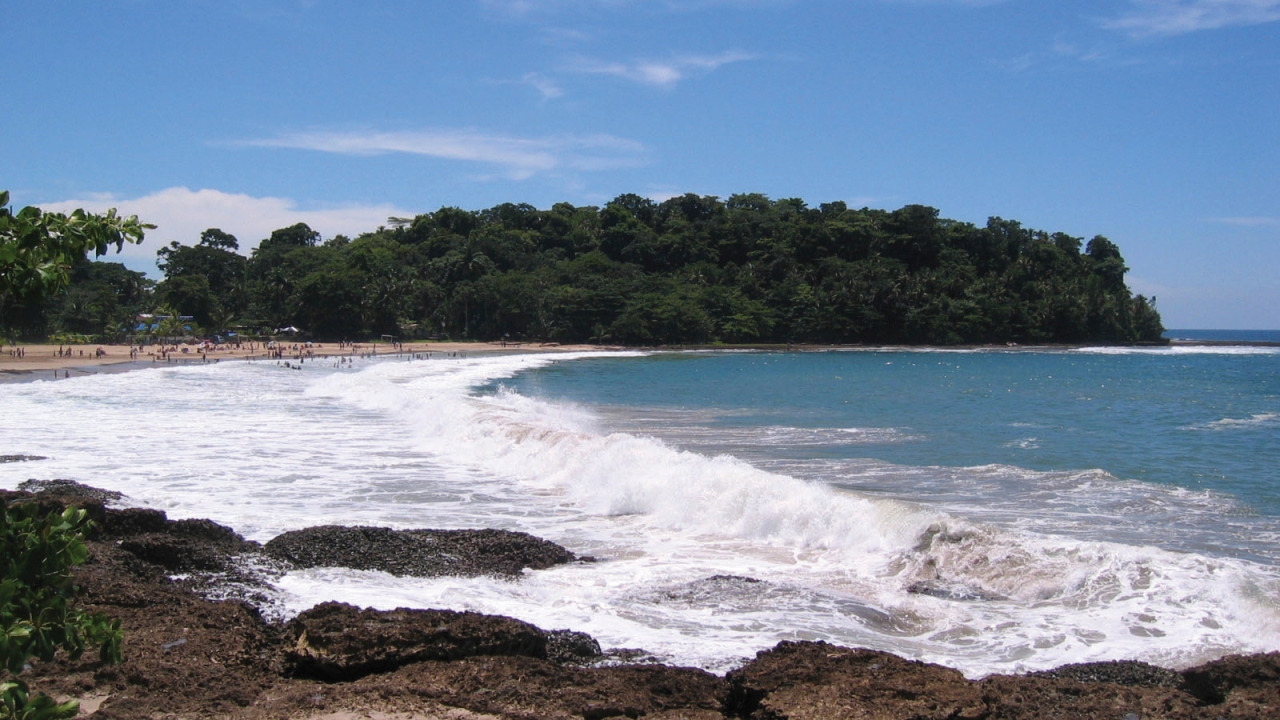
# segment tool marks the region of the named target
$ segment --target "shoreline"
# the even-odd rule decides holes
[[[309,361],[327,358],[403,357],[407,355],[448,353],[481,354],[522,352],[543,353],[622,350],[615,346],[437,341],[402,343],[398,349],[385,343],[359,343],[343,347],[336,344],[321,344],[302,349],[301,354],[288,348],[280,358],[273,357],[265,348],[257,347],[252,350],[228,348],[207,352],[170,352],[163,358],[148,345],[144,355],[135,357],[129,345],[101,344],[62,346],[46,344],[19,345],[24,351],[24,358],[10,355],[11,347],[0,350],[0,384],[7,383],[76,378],[90,375],[186,365],[211,364],[227,361]],[[71,355],[60,356],[57,351],[70,348]]]
[[[775,352],[896,351],[959,351],[1027,352],[1105,347],[1127,348],[1230,347],[1280,348],[1280,342],[1255,341],[1185,340],[1175,339],[1166,343],[1118,344],[1004,344],[940,346],[935,345],[815,344],[755,343],[724,345],[635,346],[543,343],[511,343],[468,341],[416,341],[395,346],[377,342],[341,346],[323,343],[303,349],[303,355],[290,349],[277,359],[260,346],[252,350],[228,348],[206,352],[169,352],[162,361],[155,350],[146,350],[144,355],[134,357],[131,346],[115,344],[61,345],[43,344],[17,345],[25,352],[21,358],[11,354],[13,347],[0,349],[0,384],[41,380],[65,379],[105,373],[115,373],[177,365],[218,363],[224,361],[309,360],[338,357],[380,357],[443,353],[539,353],[613,351],[678,352],[735,352],[752,351]],[[71,355],[59,355],[58,350],[68,349]]]

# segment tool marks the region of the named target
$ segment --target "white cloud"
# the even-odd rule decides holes
[[[755,55],[739,51],[728,51],[717,55],[685,55],[666,60],[638,60],[627,63],[580,60],[570,66],[569,70],[580,73],[609,75],[623,78],[646,85],[662,87],[670,87],[687,77],[690,72],[709,73],[727,64],[755,59]]]
[[[192,190],[185,187],[174,187],[136,198],[120,198],[106,194],[91,194],[83,198],[37,204],[46,211],[68,212],[80,207],[95,213],[114,207],[126,215],[136,215],[144,222],[157,225],[156,229],[148,231],[142,245],[125,245],[118,257],[113,253],[102,259],[124,261],[131,267],[143,269],[138,260],[154,261],[156,251],[174,241],[189,245],[195,244],[203,230],[215,227],[236,236],[240,243],[240,251],[246,254],[274,230],[303,222],[326,238],[339,234],[353,236],[374,230],[392,216],[414,216],[415,212],[398,208],[390,204],[346,206],[306,210],[300,209],[292,199],[273,197],[256,197],[210,189]]]
[[[574,135],[528,138],[489,134],[466,130],[429,130],[397,132],[298,132],[261,140],[244,141],[238,144],[259,147],[304,149],[345,155],[374,155],[402,153],[495,165],[503,169],[506,177],[518,180],[561,169],[595,170],[637,166],[643,161],[644,146],[637,142],[604,134],[580,136]]]
[[[1234,26],[1256,25],[1280,20],[1280,0],[1130,0],[1133,9],[1120,17],[1104,21],[1103,26],[1109,29],[1122,30],[1135,37],[1170,36]]]
[[[661,203],[676,197],[684,195],[687,191],[680,191],[669,189],[654,189],[644,196],[657,203]]]

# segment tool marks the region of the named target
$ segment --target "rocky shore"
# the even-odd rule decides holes
[[[640,651],[605,650],[583,632],[542,629],[511,618],[442,610],[372,610],[326,602],[283,623],[259,609],[269,605],[270,580],[291,568],[338,565],[414,576],[491,574],[510,577],[561,563],[594,561],[527,534],[492,530],[448,531],[323,526],[286,534],[260,546],[209,520],[170,520],[159,510],[108,508],[115,495],[67,481],[34,483],[18,492],[0,492],[2,500],[40,503],[50,510],[71,504],[88,509],[97,525],[88,562],[77,570],[81,606],[122,619],[125,632],[123,664],[108,667],[87,659],[36,663],[22,675],[34,689],[82,702],[82,715],[95,718],[378,718],[408,720],[415,718],[667,718],[764,720],[838,718],[1000,719],[1029,718],[1280,718],[1280,653],[1229,657],[1178,673],[1135,661],[1073,665],[1042,673],[968,680],[957,671],[883,653],[812,642],[783,642],[727,676],[644,662]]]

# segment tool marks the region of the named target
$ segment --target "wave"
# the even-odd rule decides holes
[[[523,488],[522,513],[553,507],[562,518],[547,528],[553,538],[609,560],[594,571],[611,599],[606,605],[595,592],[587,629],[634,643],[638,632],[686,662],[716,667],[732,636],[760,648],[794,634],[885,649],[961,667],[967,673],[1047,667],[1065,662],[1132,657],[1181,666],[1223,653],[1280,648],[1280,579],[1274,569],[1248,562],[1053,534],[1051,522],[1032,529],[969,520],[907,498],[880,497],[764,469],[729,454],[709,455],[679,449],[657,438],[631,432],[607,432],[591,408],[536,400],[503,388],[480,395],[474,390],[527,369],[593,354],[477,359],[449,366],[382,365],[355,375],[332,376],[314,386],[310,393],[393,414],[420,451],[489,476],[506,478]],[[730,619],[707,620],[688,615],[689,603],[717,592]],[[771,609],[742,601],[753,587],[770,588]],[[492,599],[489,610],[528,615],[533,609]],[[670,637],[670,632],[703,634],[705,649]],[[756,428],[759,435],[808,433],[797,428]],[[829,429],[817,434],[827,441],[848,429]],[[667,588],[666,602],[654,594],[654,585]],[[704,582],[720,576],[749,580]]]
[[[907,511],[905,507],[857,498],[837,498],[828,487],[765,472],[729,455],[711,457],[675,449],[657,439],[625,433],[599,433],[593,414],[575,405],[540,402],[504,389],[490,395],[470,395],[470,388],[538,365],[579,356],[561,356],[549,359],[479,361],[468,371],[409,379],[398,365],[375,369],[391,383],[371,383],[373,370],[358,376],[334,377],[312,392],[336,394],[364,406],[379,406],[399,413],[421,450],[521,482],[535,489],[563,494],[589,512],[607,516],[641,515],[653,526],[686,531],[711,531],[729,537],[772,540],[797,549],[849,544],[849,550],[907,546],[933,518],[930,514]]]
[[[1262,525],[1247,516],[1231,516],[1221,497],[1194,492],[1184,498],[1101,472],[1041,473],[1005,465],[959,468],[896,466],[814,452],[785,457],[778,446],[749,457],[736,450],[763,436],[814,432],[782,423],[748,431],[735,446],[681,442],[681,427],[659,439],[636,428],[621,432],[593,407],[535,400],[493,385],[527,369],[594,355],[539,355],[420,361],[361,361],[354,370],[308,365],[299,373],[264,364],[232,364],[125,374],[0,388],[0,433],[11,451],[50,457],[34,466],[0,465],[0,484],[8,488],[32,475],[82,479],[183,518],[208,516],[262,542],[285,530],[326,523],[522,529],[603,560],[506,579],[404,578],[331,569],[302,570],[282,579],[283,602],[294,612],[328,599],[381,607],[448,607],[513,616],[545,627],[585,629],[608,647],[642,647],[669,661],[721,670],[783,639],[814,639],[893,652],[956,667],[969,675],[1039,669],[1083,660],[1140,659],[1178,667],[1232,652],[1275,651],[1280,641],[1276,562],[1249,562],[1225,533],[1220,552],[1172,551],[1163,537],[1200,518],[1255,536]],[[814,433],[824,443],[873,432],[890,442],[910,429],[835,428]],[[111,432],[67,433],[66,419]]]
[[[1176,667],[1223,654],[1280,648],[1280,584],[1275,567],[1221,555],[1149,547],[1151,528],[1174,529],[1188,517],[1225,517],[1222,498],[1204,494],[1176,497],[1099,472],[1037,473],[1010,466],[967,468],[910,467],[800,455],[770,461],[734,450],[773,437],[812,435],[814,442],[843,442],[863,434],[891,443],[913,433],[905,428],[753,428],[717,447],[712,426],[702,444],[681,442],[679,426],[662,440],[633,426],[622,433],[593,407],[532,399],[493,384],[526,370],[597,354],[362,362],[355,370],[310,366],[289,373],[267,364],[236,364],[134,373],[1,388],[0,433],[12,451],[49,456],[38,468],[0,465],[0,484],[13,485],[37,472],[101,485],[178,517],[211,517],[258,541],[310,523],[374,524],[401,527],[500,527],[531,532],[603,561],[528,574],[521,581],[445,578],[426,580],[322,568],[291,573],[280,584],[291,612],[330,598],[379,607],[448,607],[514,616],[545,627],[571,627],[592,633],[607,647],[642,647],[671,662],[721,670],[780,640],[804,638],[881,649],[957,667],[968,675],[1046,668],[1068,662],[1135,657]],[[67,442],[66,418],[101,430]],[[1099,526],[1127,529],[1100,541]],[[1259,527],[1242,516],[1239,532]]]

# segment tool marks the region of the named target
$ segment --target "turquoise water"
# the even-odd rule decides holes
[[[521,394],[580,403],[606,412],[618,430],[653,433],[674,445],[712,454],[725,452],[765,467],[851,489],[872,492],[1025,523],[1027,515],[1041,518],[1040,530],[1162,545],[1176,549],[1270,558],[1280,557],[1273,538],[1280,502],[1280,356],[1273,349],[1191,349],[973,352],[903,351],[672,354],[630,359],[597,359],[547,366],[507,382]]]

